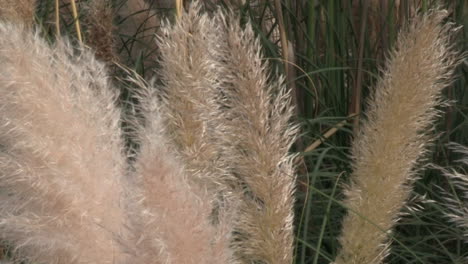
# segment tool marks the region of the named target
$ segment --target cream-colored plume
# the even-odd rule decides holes
[[[450,24],[441,24],[448,12],[444,10],[434,10],[427,14],[418,16],[412,20],[407,29],[400,34],[395,50],[391,53],[387,62],[387,67],[378,83],[374,94],[369,101],[367,112],[367,119],[353,144],[352,154],[354,161],[354,171],[351,177],[351,183],[346,189],[347,198],[344,202],[349,211],[344,220],[340,241],[342,247],[335,264],[380,264],[388,253],[389,235],[398,217],[399,212],[407,200],[421,160],[424,156],[431,134],[434,119],[437,115],[436,106],[441,105],[441,90],[449,84],[452,77],[454,68],[460,60],[450,43],[454,29]]]
[[[222,183],[227,174],[225,167],[218,163],[221,146],[217,145],[215,134],[216,123],[209,120],[218,118],[210,115],[216,110],[217,77],[216,65],[219,63],[213,59],[210,48],[214,43],[211,38],[215,36],[214,24],[207,15],[201,14],[197,4],[174,25],[164,26],[162,35],[158,42],[161,53],[159,77],[163,84],[158,93],[140,95],[139,100],[143,105],[143,118],[146,124],[140,131],[135,140],[141,146],[135,166],[138,179],[145,184],[136,184],[140,189],[139,194],[144,202],[140,205],[143,211],[150,211],[153,216],[142,213],[136,228],[142,228],[145,252],[152,252],[146,259],[158,258],[171,263],[232,263],[232,255],[230,246],[232,226],[230,217],[233,213],[233,209],[219,208],[217,198],[224,186]],[[151,191],[157,188],[158,192]]]
[[[172,26],[166,26],[158,43],[161,50],[160,89],[148,88],[141,79],[136,81],[142,89],[137,97],[136,118],[128,118],[127,122],[133,122],[136,132],[130,135],[138,144],[138,150],[128,167],[122,140],[120,112],[115,106],[116,96],[108,83],[106,70],[86,49],[77,54],[60,39],[53,48],[30,30],[4,23],[0,24],[0,203],[0,239],[13,246],[16,259],[44,263],[142,264],[161,263],[199,264],[248,263],[289,264],[293,259],[293,194],[295,177],[289,148],[295,139],[296,131],[290,124],[292,114],[291,99],[282,79],[269,76],[267,63],[261,58],[261,47],[249,24],[245,30],[238,25],[238,17],[218,11],[208,15],[201,12],[201,4],[195,4]]]
[[[190,6],[188,13],[184,13],[174,27],[163,29],[159,47],[161,51],[161,71],[163,106],[170,137],[177,152],[186,165],[186,169],[196,186],[206,188],[221,211],[226,211],[226,207],[235,212],[231,227],[235,235],[231,242],[237,262],[248,263],[259,261],[272,264],[292,262],[292,243],[293,239],[292,218],[294,175],[289,148],[295,138],[295,129],[291,129],[290,120],[292,113],[289,94],[280,79],[268,80],[268,65],[262,61],[260,45],[249,25],[247,30],[241,29],[236,16],[218,11],[210,15],[201,13],[199,4]]]
[[[179,157],[185,164],[192,183],[208,190],[214,196],[233,191],[227,185],[235,180],[231,173],[230,162],[226,163],[221,157],[227,147],[222,137],[226,132],[224,126],[225,117],[221,113],[220,107],[221,94],[224,87],[220,86],[221,73],[220,69],[225,65],[220,61],[219,46],[222,40],[223,30],[209,15],[201,13],[199,4],[195,4],[172,26],[163,27],[162,35],[158,42],[161,53],[161,68],[159,72],[160,79],[163,84],[162,91],[164,118],[168,128],[168,134]]]
[[[229,244],[230,240],[229,227],[219,225],[213,226],[209,218],[212,212],[212,195],[205,189],[193,184],[188,173],[192,171],[185,168],[184,163],[178,161],[172,143],[167,140],[167,130],[164,124],[159,100],[155,90],[151,91],[143,85],[139,86],[145,89],[140,94],[141,111],[144,121],[135,139],[141,145],[134,167],[134,172],[130,176],[129,192],[132,198],[129,204],[130,230],[134,236],[131,242],[135,248],[135,254],[134,263],[163,263],[206,264],[230,263],[231,256]]]
[[[118,263],[116,259],[123,259],[124,255],[120,242],[123,226],[124,212],[120,200],[122,195],[121,180],[126,166],[120,132],[120,113],[115,106],[116,96],[109,87],[105,68],[85,49],[78,55],[65,43],[60,41],[52,48],[36,34],[23,27],[0,22],[0,234],[0,239],[13,247],[15,258],[39,263]]]
[[[229,147],[222,159],[232,167],[243,189],[243,198],[240,204],[234,225],[236,239],[233,245],[236,251],[236,255],[242,263],[255,263],[284,264],[293,262],[293,214],[295,174],[293,166],[293,157],[288,151],[296,138],[297,130],[290,124],[293,111],[290,94],[286,87],[282,78],[274,77],[269,74],[268,63],[263,60],[260,44],[252,29],[251,25],[247,24],[245,29],[241,28],[235,15],[218,13],[215,21],[225,30],[221,30],[218,59],[222,64],[220,79],[222,96],[221,106],[225,130],[223,140]]]

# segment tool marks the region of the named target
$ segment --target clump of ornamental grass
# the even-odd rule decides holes
[[[288,263],[292,261],[292,243],[293,239],[292,216],[294,173],[291,156],[288,151],[295,138],[296,129],[291,128],[290,121],[293,112],[289,94],[281,79],[268,79],[268,65],[262,61],[260,46],[249,24],[244,30],[237,23],[238,18],[232,14],[227,15],[219,11],[212,13],[213,18],[199,13],[200,6],[194,5],[182,17],[170,31],[164,30],[158,45],[161,52],[161,80],[166,121],[174,147],[186,165],[194,183],[210,191],[214,197],[216,209],[222,211],[235,206],[233,225],[234,238],[232,244],[236,259],[244,263],[259,261],[270,263]]]
[[[293,213],[295,173],[290,149],[298,130],[290,123],[294,112],[283,78],[269,72],[269,65],[264,61],[260,44],[250,23],[240,27],[237,15],[218,10],[203,12],[202,4],[194,3],[186,12],[181,9],[175,22],[161,25],[147,1],[132,0],[114,8],[108,1],[93,0],[85,2],[87,18],[82,21],[86,31],[84,43],[94,49],[95,54],[82,47],[74,50],[66,40],[58,38],[52,46],[31,29],[28,10],[34,6],[31,1],[19,1],[14,5],[0,5],[0,16],[17,24],[0,23],[0,240],[11,246],[13,260],[34,263],[180,263],[184,264],[253,263],[284,264],[293,262]],[[354,170],[344,203],[349,210],[340,239],[342,247],[335,264],[382,263],[387,254],[391,231],[408,197],[431,138],[432,124],[438,113],[436,106],[442,103],[440,93],[450,80],[459,57],[450,44],[453,26],[441,24],[447,12],[436,10],[415,18],[401,35],[369,103],[366,120],[353,145]],[[120,59],[130,60],[129,65],[159,65],[156,85],[150,85],[140,77],[134,77],[130,110],[122,114],[117,103],[119,96],[111,83],[107,66]],[[455,221],[463,227],[466,207],[456,207],[453,198],[450,202]],[[117,58],[115,31],[121,37],[126,55]],[[451,177],[464,192],[466,184],[458,174]],[[129,151],[122,142],[129,139],[135,143]],[[131,128],[129,133],[122,132],[122,121]],[[114,21],[123,18],[114,30]],[[159,39],[152,43],[156,31]],[[156,46],[160,57],[156,60]]]
[[[454,68],[461,59],[451,44],[454,28],[451,24],[441,24],[448,12],[436,9],[426,14],[415,17],[404,31],[400,35],[395,48],[391,53],[387,61],[387,65],[368,103],[367,118],[353,144],[352,152],[354,172],[351,176],[351,182],[346,189],[346,199],[343,204],[350,210],[344,220],[340,241],[342,246],[335,263],[340,264],[354,264],[381,263],[388,254],[391,231],[397,220],[400,210],[405,204],[421,166],[429,144],[432,138],[433,122],[439,113],[435,108],[442,104],[441,93],[443,88],[449,85],[452,79]]]
[[[188,13],[183,13],[174,26],[166,25],[158,44],[163,52],[159,76],[162,84],[156,89],[148,86],[138,78],[137,105],[138,118],[124,117],[136,130],[129,135],[138,145],[136,153],[125,151],[121,129],[121,115],[116,103],[118,97],[108,80],[106,69],[87,49],[73,50],[67,42],[59,39],[52,47],[30,28],[1,22],[0,61],[1,122],[0,181],[0,239],[13,247],[12,256],[18,260],[47,263],[247,263],[258,261],[269,263],[290,263],[292,259],[292,216],[294,176],[291,156],[287,154],[295,136],[295,129],[290,127],[289,120],[292,114],[289,95],[282,80],[268,75],[267,66],[261,59],[261,48],[250,26],[245,30],[235,25],[238,17],[218,11],[211,15],[203,14],[198,5],[193,5]]]

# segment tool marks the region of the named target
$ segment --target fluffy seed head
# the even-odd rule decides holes
[[[378,83],[374,94],[369,101],[366,120],[353,144],[354,171],[351,177],[351,183],[347,188],[347,198],[344,203],[350,211],[344,220],[342,234],[340,240],[342,248],[335,263],[345,264],[381,263],[388,252],[388,235],[395,223],[399,212],[405,203],[411,190],[411,185],[418,171],[418,166],[425,154],[434,120],[438,113],[435,107],[441,104],[441,90],[450,83],[455,67],[460,60],[450,43],[455,29],[449,24],[442,25],[442,20],[448,15],[446,10],[435,10],[423,15],[417,16],[399,36],[396,47],[387,60],[387,67]]]

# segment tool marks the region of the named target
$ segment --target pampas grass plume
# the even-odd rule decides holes
[[[389,235],[398,217],[399,211],[404,205],[411,191],[411,184],[415,179],[421,159],[427,151],[434,120],[438,113],[435,107],[441,104],[441,90],[449,84],[455,67],[460,60],[450,43],[454,28],[450,24],[442,25],[442,20],[448,15],[446,10],[434,10],[427,14],[418,16],[412,20],[407,29],[400,34],[396,47],[387,60],[387,67],[377,85],[375,93],[369,101],[367,119],[353,144],[352,154],[354,161],[354,171],[351,177],[351,183],[346,189],[347,199],[343,202],[350,211],[344,220],[340,241],[342,247],[335,264],[368,264],[381,263],[388,253]]]
[[[140,96],[143,116],[145,121],[135,139],[142,145],[134,166],[135,170],[130,187],[132,199],[129,206],[132,219],[130,229],[134,235],[135,255],[134,263],[182,263],[186,264],[211,263],[231,263],[229,227],[223,226],[213,226],[210,220],[210,215],[212,211],[212,196],[204,189],[190,183],[189,174],[184,165],[177,160],[173,145],[167,139],[167,131],[163,121],[159,99],[154,91],[147,89]]]
[[[219,149],[214,138],[210,136],[212,122],[208,122],[210,113],[215,107],[215,81],[218,77],[213,70],[216,62],[212,59],[209,48],[212,44],[210,38],[215,35],[214,24],[207,15],[201,14],[198,4],[189,10],[175,25],[165,25],[158,43],[161,53],[161,68],[158,74],[163,85],[164,95],[144,89],[138,100],[143,106],[142,112],[145,125],[141,127],[135,139],[141,146],[135,166],[137,178],[136,185],[139,193],[134,200],[143,202],[134,206],[140,210],[138,221],[134,226],[140,230],[136,238],[142,242],[136,247],[143,250],[138,256],[151,252],[141,263],[148,263],[152,259],[159,259],[173,263],[234,263],[230,246],[232,229],[231,224],[232,209],[216,209],[215,197],[223,187],[224,168],[215,162],[219,155]],[[217,216],[213,220],[213,214],[215,209]],[[146,87],[140,82],[139,87]]]
[[[193,183],[208,190],[216,207],[230,210],[233,217],[231,230],[235,235],[231,243],[236,261],[247,263],[258,261],[269,263],[290,263],[292,259],[292,244],[293,238],[292,217],[294,178],[292,159],[288,152],[297,131],[291,127],[290,120],[293,112],[290,102],[290,96],[281,78],[269,81],[268,66],[262,61],[260,45],[249,25],[246,30],[237,25],[238,18],[231,13],[216,11],[209,15],[200,13],[201,5],[193,4],[187,13],[183,13],[173,28],[163,28],[159,46],[162,58],[160,75],[163,83],[163,108],[166,115],[166,123],[175,149],[184,163]],[[219,227],[228,224],[221,222]],[[221,195],[221,201],[216,200]]]
[[[192,183],[206,188],[214,195],[226,190],[228,181],[234,181],[230,174],[230,164],[222,161],[221,157],[226,146],[221,138],[226,131],[223,126],[224,118],[220,112],[220,94],[223,88],[220,82],[220,69],[224,65],[218,61],[217,49],[220,42],[219,36],[222,30],[210,16],[201,12],[201,5],[193,3],[187,13],[184,13],[174,26],[164,26],[158,44],[161,54],[159,75],[163,85],[162,90],[164,94],[162,95],[164,118],[168,128],[171,141],[181,160],[183,160],[190,175]]]
[[[121,182],[125,167],[120,131],[120,112],[115,107],[116,96],[109,87],[105,69],[89,52],[84,50],[77,57],[68,44],[60,40],[52,48],[36,34],[24,27],[0,22],[0,60],[1,64],[0,79],[0,191],[0,240],[12,245],[15,259],[44,263],[114,263],[115,259],[120,259],[125,255],[119,241],[122,235],[124,214],[120,201],[122,193]]]
[[[241,263],[263,263],[278,264],[293,263],[293,214],[295,175],[293,164],[293,155],[289,154],[289,149],[296,138],[297,130],[291,123],[293,112],[290,92],[284,84],[284,78],[270,76],[267,63],[262,58],[261,46],[249,23],[244,30],[238,23],[238,17],[232,14],[224,15],[219,13],[216,18],[218,22],[224,29],[219,47],[219,60],[223,62],[220,77],[223,89],[223,111],[225,132],[223,140],[231,145],[222,158],[232,166],[242,187],[243,195],[234,226],[237,238],[233,245]]]

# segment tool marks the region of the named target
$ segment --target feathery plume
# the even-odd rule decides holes
[[[221,157],[226,146],[221,138],[225,131],[223,126],[224,118],[220,112],[219,102],[221,94],[219,70],[223,64],[218,61],[218,47],[222,28],[217,25],[215,20],[200,11],[201,5],[195,2],[189,9],[188,13],[184,13],[173,27],[167,26],[163,28],[161,37],[158,42],[161,53],[161,68],[159,72],[160,79],[163,84],[163,111],[171,140],[180,158],[185,163],[192,182],[206,188],[213,194],[219,194],[224,191],[228,191],[226,185],[230,180],[234,180],[230,173],[229,163],[223,163]]]
[[[140,241],[136,247],[140,252],[136,256],[143,256],[141,263],[154,259],[176,263],[232,263],[230,249],[231,215],[233,211],[225,208],[217,210],[217,224],[213,224],[212,214],[215,209],[215,196],[217,192],[217,182],[222,180],[224,170],[215,160],[219,158],[215,144],[209,140],[213,128],[207,126],[211,106],[215,107],[213,95],[215,81],[217,76],[209,72],[215,69],[215,62],[211,58],[209,46],[213,44],[208,40],[216,34],[207,15],[201,15],[197,4],[173,26],[167,25],[158,43],[161,50],[161,68],[159,74],[165,89],[164,102],[160,102],[156,93],[139,95],[139,101],[143,103],[142,113],[147,125],[140,129],[135,141],[141,146],[135,165],[136,185],[139,191],[134,201],[143,201],[134,208],[141,208],[141,212],[132,215],[139,215],[138,222],[133,225],[137,231],[136,239]],[[140,87],[145,87],[140,81]]]
[[[173,28],[164,28],[159,43],[162,58],[160,74],[164,90],[162,111],[168,116],[165,121],[177,154],[187,165],[186,170],[195,186],[207,189],[211,193],[222,197],[215,206],[236,212],[230,227],[237,236],[230,242],[235,250],[236,260],[246,264],[252,261],[263,261],[267,263],[290,263],[292,259],[292,216],[294,175],[288,150],[294,140],[295,130],[290,128],[289,120],[292,114],[289,95],[282,84],[282,80],[267,81],[267,65],[262,62],[259,44],[250,28],[243,32],[232,13],[226,16],[221,10],[209,15],[200,13],[201,5],[195,2],[181,17]],[[241,200],[235,204],[231,202],[236,199]],[[221,221],[220,226],[228,226]]]
[[[263,61],[260,44],[253,31],[251,25],[247,24],[245,30],[240,27],[238,17],[232,14],[225,15],[218,13],[215,18],[224,29],[220,32],[222,38],[219,46],[219,61],[223,62],[220,77],[223,97],[222,104],[225,132],[222,139],[230,146],[222,157],[233,169],[243,188],[243,198],[240,204],[234,227],[237,236],[233,244],[238,259],[243,263],[252,263],[257,262],[273,264],[293,263],[293,198],[295,175],[293,164],[294,156],[287,153],[296,138],[297,130],[290,122],[294,111],[291,102],[291,96],[284,83],[284,79],[268,75],[268,64]]]
[[[122,193],[120,180],[126,168],[120,131],[120,113],[115,106],[116,96],[109,87],[104,66],[96,61],[89,51],[84,50],[79,56],[75,56],[70,46],[62,41],[51,47],[30,30],[6,23],[0,23],[0,61],[2,66],[0,72],[0,190],[0,239],[13,247],[16,259],[44,263],[113,263],[124,258],[124,252],[120,243],[124,217],[123,208],[119,205]]]
[[[34,0],[0,0],[0,19],[7,21],[11,21],[17,23],[21,23],[27,26],[31,26],[33,23],[36,1]]]
[[[461,60],[450,44],[453,28],[450,24],[442,25],[442,21],[447,15],[446,11],[436,9],[424,15],[416,16],[405,31],[400,34],[395,50],[391,53],[387,62],[387,67],[377,85],[375,92],[368,103],[367,119],[353,144],[352,154],[354,161],[354,171],[351,177],[351,182],[346,191],[347,199],[343,202],[350,211],[344,220],[340,241],[342,247],[335,264],[354,264],[381,263],[388,253],[388,235],[395,223],[400,210],[404,205],[411,191],[411,185],[418,172],[417,166],[427,151],[426,147],[431,138],[429,134],[432,129],[432,124],[438,113],[435,107],[441,103],[441,90],[450,83],[455,66]]]
[[[152,92],[141,83],[142,90],[140,96],[141,108],[140,112],[144,115],[144,124],[136,135],[140,148],[137,159],[134,165],[134,172],[130,176],[130,190],[132,198],[129,205],[129,209],[131,221],[130,230],[134,240],[135,263],[182,263],[186,264],[213,263],[230,263],[231,255],[229,247],[229,226],[212,226],[210,219],[212,208],[211,195],[204,189],[190,183],[187,171],[182,163],[178,162],[173,145],[167,139],[167,131],[162,118],[160,103],[155,90]]]

